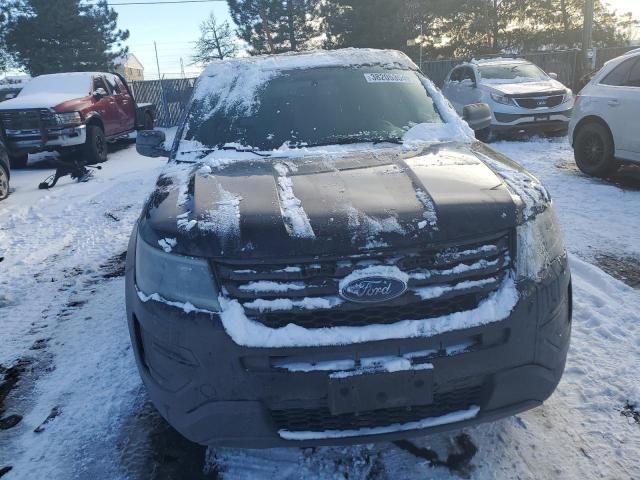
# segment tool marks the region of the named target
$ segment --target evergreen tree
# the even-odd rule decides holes
[[[92,4],[84,3],[80,0],[13,0],[8,4],[13,11],[7,22],[5,34],[6,46],[18,64],[22,65],[32,75],[73,71],[103,71],[111,69],[116,58],[127,53],[123,43],[129,36],[128,32],[117,29],[117,13],[109,7],[106,0],[101,0]]]
[[[510,53],[580,47],[582,38],[584,0],[327,0],[323,7],[326,36],[325,47],[332,48],[353,46],[365,47],[392,48],[402,50],[416,58],[416,47],[408,46],[419,40],[427,57],[473,56],[504,52]],[[633,22],[629,15],[617,16],[608,9],[602,0],[596,0],[593,38],[595,47],[625,45],[627,40],[625,36]],[[421,29],[423,33],[419,39]]]
[[[320,34],[320,10],[321,0],[228,0],[231,15],[238,28],[238,35],[251,46],[251,54],[271,53],[304,50],[309,48]]]
[[[196,43],[195,48],[196,53],[192,56],[193,61],[197,63],[208,64],[215,60],[223,60],[228,57],[232,57],[236,55],[238,51],[235,34],[228,22],[219,23],[212,12],[209,17],[200,24],[201,35]]]

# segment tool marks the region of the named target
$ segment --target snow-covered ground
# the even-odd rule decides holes
[[[206,451],[183,440],[156,415],[142,388],[130,349],[124,309],[123,253],[132,227],[164,161],[137,156],[132,145],[120,148],[88,184],[75,184],[66,179],[49,192],[37,190],[38,183],[50,172],[44,168],[13,172],[13,194],[0,204],[0,313],[0,380],[5,376],[5,386],[16,383],[1,407],[6,390],[0,389],[0,426],[20,421],[10,429],[0,430],[0,476],[9,479],[215,478],[234,479],[286,478],[415,479],[433,478],[524,479],[640,478],[640,425],[625,404],[640,406],[640,293],[593,266],[600,254],[640,259],[640,180],[632,189],[585,177],[575,170],[566,139],[496,143],[494,147],[524,165],[544,181],[555,201],[571,254],[575,303],[573,336],[566,372],[556,393],[540,408],[494,423],[405,442],[335,448],[252,451],[218,449]]]

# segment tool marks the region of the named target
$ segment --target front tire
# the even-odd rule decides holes
[[[614,146],[612,137],[608,129],[604,126],[598,123],[589,123],[579,128],[575,136],[574,147],[574,158],[579,169],[586,174],[592,176],[604,177],[618,170],[619,164],[614,157]]]
[[[26,168],[28,163],[28,154],[23,154],[19,155],[11,155],[9,158],[11,168],[18,169]]]
[[[0,200],[3,200],[8,197],[9,193],[9,173],[4,165],[0,163]]]
[[[90,165],[105,162],[107,159],[107,144],[105,134],[101,127],[94,125],[89,125],[87,128],[87,136],[83,151],[83,155],[85,164]]]

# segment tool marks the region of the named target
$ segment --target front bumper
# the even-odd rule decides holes
[[[543,132],[562,132],[567,130],[572,114],[572,109],[558,111],[528,111],[517,113],[509,113],[493,112],[493,121],[491,127],[493,131],[497,133],[504,132],[530,131]]]
[[[188,314],[172,306],[154,301],[141,302],[134,281],[135,249],[130,247],[127,258],[126,290],[128,319],[135,358],[151,399],[165,419],[189,440],[206,445],[254,448],[348,444],[391,440],[441,431],[493,420],[535,407],[549,397],[556,387],[564,370],[571,328],[571,297],[570,274],[566,257],[555,261],[542,282],[519,285],[520,299],[508,319],[474,328],[449,332],[432,337],[381,341],[341,346],[306,348],[247,348],[235,344],[225,331],[217,315],[193,312]],[[311,432],[331,430],[354,418],[331,415],[327,410],[329,371],[295,372],[277,367],[288,359],[312,357],[319,361],[400,355],[422,351],[436,351],[428,360],[433,366],[434,405],[425,407],[429,417],[446,415],[447,409],[457,412],[473,404],[481,408],[473,418],[457,422],[406,431],[399,428],[379,434],[350,434],[344,438],[313,438],[286,440],[282,432],[306,423]],[[397,410],[383,408],[373,412],[377,420],[388,415],[392,424],[400,424]],[[456,349],[461,345],[473,345],[463,349]]]
[[[86,126],[83,125],[76,127],[52,128],[43,130],[6,130],[7,144],[12,154],[17,154],[34,153],[42,151],[48,151],[82,145],[86,142]]]

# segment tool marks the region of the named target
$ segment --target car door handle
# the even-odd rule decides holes
[[[614,107],[619,106],[620,104],[619,100],[609,100],[608,103],[609,106]]]

